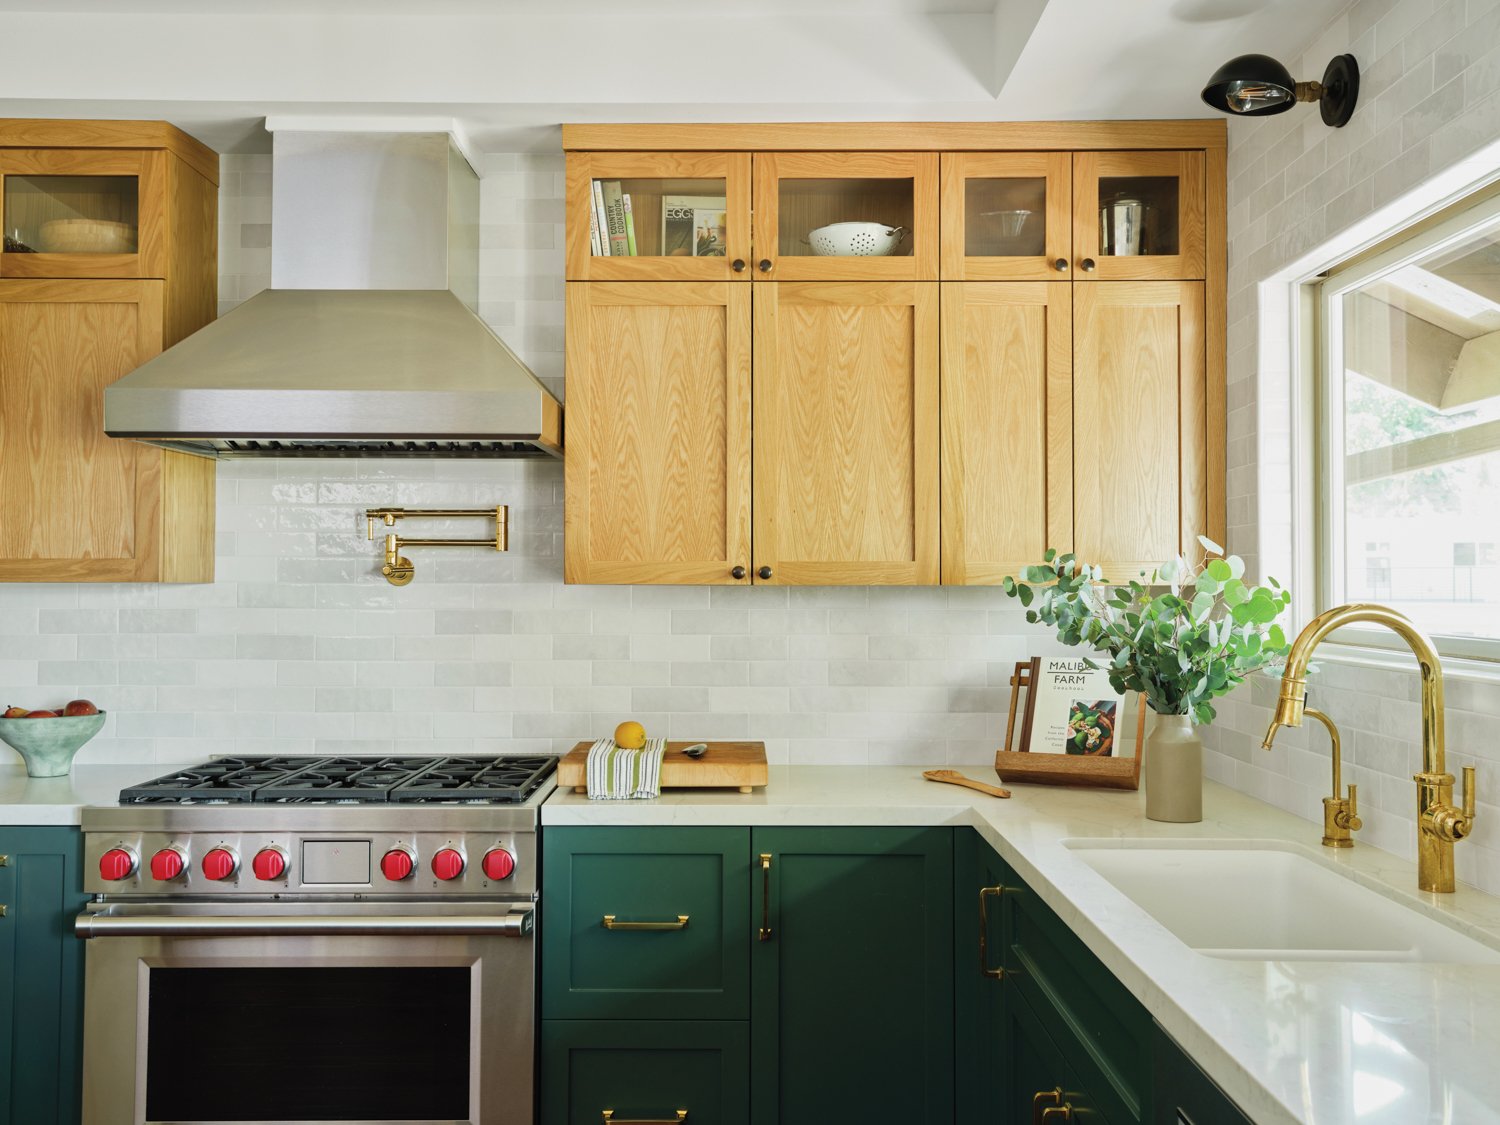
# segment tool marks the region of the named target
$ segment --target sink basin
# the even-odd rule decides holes
[[[1077,839],[1064,842],[1075,854],[1191,948],[1205,956],[1242,960],[1423,962],[1500,964],[1500,952],[1356,881],[1342,869],[1311,858],[1280,842],[1227,841],[1219,845],[1197,840],[1186,846],[1147,842]]]

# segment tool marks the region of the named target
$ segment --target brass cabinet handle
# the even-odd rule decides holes
[[[601,927],[607,930],[658,931],[675,931],[687,928],[690,916],[684,915],[677,916],[676,922],[618,922],[615,915],[604,915]]]
[[[759,933],[759,941],[769,941],[771,936],[769,905],[771,854],[762,854],[760,858],[763,871],[763,921]]]
[[[1041,1111],[1040,1122],[1044,1125],[1052,1121],[1069,1122],[1073,1120],[1071,1103],[1064,1103],[1064,1105],[1045,1108]]]
[[[613,1110],[603,1110],[602,1115],[602,1121],[607,1125],[674,1125],[687,1119],[688,1110],[677,1110],[675,1118],[669,1119],[620,1119],[616,1121],[613,1117]]]
[[[7,913],[7,907],[4,905],[0,905],[0,917],[5,917]]]
[[[1004,885],[993,887],[981,888],[979,892],[980,935],[979,945],[980,969],[983,976],[995,979],[1003,979],[1003,967],[991,970],[988,966],[987,945],[987,921],[986,898],[992,896],[1003,897]]]
[[[1053,1090],[1037,1092],[1033,1098],[1033,1125],[1040,1125],[1043,1119],[1043,1113],[1050,1108],[1054,1109],[1061,1105],[1062,1099],[1062,1090],[1060,1086]]]

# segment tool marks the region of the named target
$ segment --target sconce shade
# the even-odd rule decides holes
[[[1259,54],[1247,54],[1232,59],[1217,70],[1201,93],[1202,100],[1215,110],[1240,116],[1263,116],[1277,114],[1291,109],[1296,103],[1296,84],[1286,67],[1271,57]]]

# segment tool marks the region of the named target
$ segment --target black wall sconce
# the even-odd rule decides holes
[[[1223,112],[1241,116],[1267,116],[1290,110],[1298,102],[1318,102],[1323,123],[1340,128],[1349,121],[1357,100],[1360,77],[1356,61],[1350,54],[1336,56],[1327,66],[1321,82],[1295,82],[1286,67],[1267,55],[1247,54],[1230,60],[1215,72],[1201,93],[1202,100],[1211,107]]]

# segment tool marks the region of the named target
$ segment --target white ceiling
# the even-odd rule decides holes
[[[1250,50],[1294,60],[1347,0],[544,0],[51,0],[0,0],[6,28],[5,66],[0,71],[0,116],[152,118],[173,121],[220,151],[269,151],[261,120],[268,114],[453,116],[482,151],[556,151],[562,121],[987,120],[1210,117],[1197,92],[1219,62]]]

